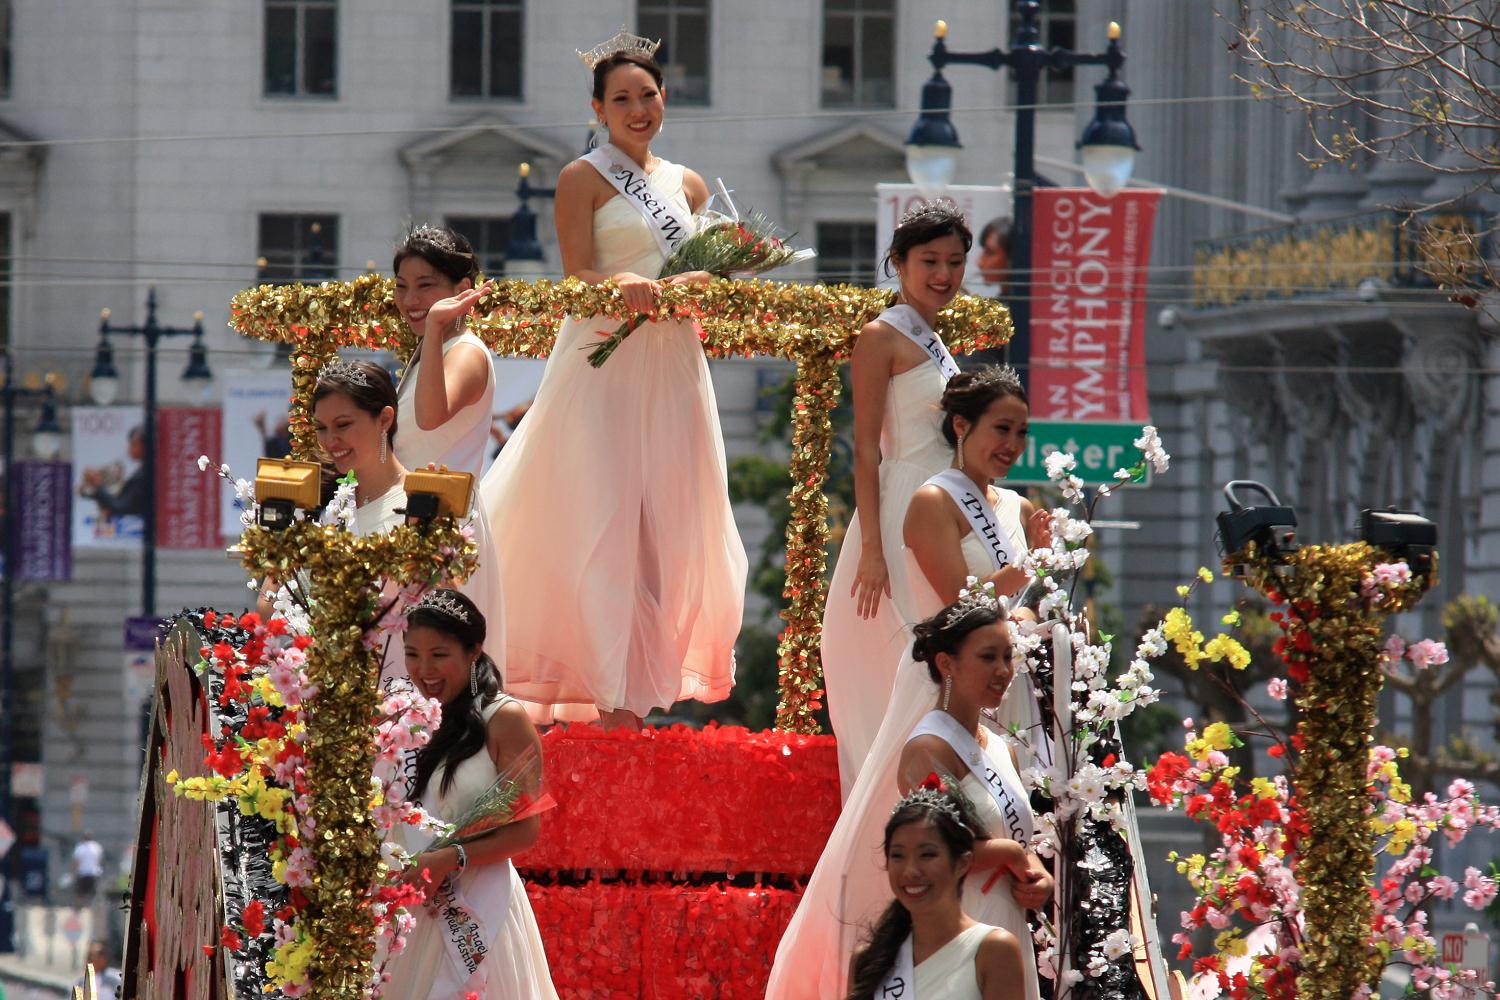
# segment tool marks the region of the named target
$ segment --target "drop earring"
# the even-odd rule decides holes
[[[943,685],[942,711],[948,711],[951,699],[952,685],[952,679],[951,675],[945,675]]]
[[[955,450],[956,452],[957,468],[960,472],[964,470],[964,456],[963,447],[967,431],[959,434]]]
[[[379,460],[381,464],[385,464],[387,460],[388,436],[382,433],[379,456]]]
[[[469,690],[472,698],[477,698],[479,694],[478,660],[477,659],[471,663],[469,675]]]

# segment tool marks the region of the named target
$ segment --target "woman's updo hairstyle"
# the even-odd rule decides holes
[[[958,235],[966,255],[973,246],[973,235],[962,213],[951,202],[931,201],[918,206],[904,215],[892,235],[892,239],[881,265],[883,271],[888,277],[894,275],[893,264],[904,261],[915,247],[949,235]]]
[[[972,424],[977,422],[992,403],[1000,398],[1013,397],[1030,406],[1027,394],[1014,368],[1008,365],[985,365],[956,374],[948,382],[940,402],[944,416],[941,427],[943,436],[950,446],[957,446],[958,436],[954,428],[954,417],[962,416]]]
[[[457,767],[485,747],[488,726],[480,710],[500,693],[500,677],[496,665],[482,650],[487,628],[484,616],[467,596],[452,589],[436,589],[428,593],[406,612],[407,628],[430,628],[451,638],[469,654],[479,653],[474,667],[478,691],[477,696],[468,684],[443,709],[440,725],[427,744],[416,752],[412,799],[420,798],[433,775],[442,767],[441,790],[444,794],[450,789]]]
[[[893,837],[899,829],[912,823],[929,822],[938,832],[955,861],[974,850],[979,823],[962,798],[946,793],[918,794],[905,797],[891,815],[885,827],[883,855],[888,858]],[[867,945],[856,954],[846,1000],[865,1000],[874,995],[895,965],[900,948],[912,931],[911,913],[898,901],[892,901],[871,929]],[[961,893],[963,882],[960,878],[958,887]]]
[[[420,258],[455,284],[467,278],[472,282],[477,281],[479,270],[476,256],[470,243],[464,236],[450,229],[424,225],[412,229],[394,253],[392,273],[398,273],[405,260],[412,257]]]
[[[393,410],[393,420],[387,432],[387,444],[393,442],[397,428],[397,395],[395,385],[388,371],[376,363],[365,360],[349,362],[335,358],[320,370],[312,402],[314,408],[323,399],[336,392],[347,397],[362,411],[376,417],[388,406]]]
[[[914,627],[912,655],[916,662],[926,663],[930,677],[936,683],[942,683],[942,677],[936,666],[938,654],[956,655],[969,635],[977,629],[1008,619],[1008,611],[1000,601],[975,601],[971,598],[961,598]]]
[[[592,95],[595,100],[604,101],[608,77],[614,69],[627,65],[639,67],[647,72],[655,82],[659,90],[665,91],[664,77],[661,69],[653,59],[641,53],[621,51],[611,54],[599,60],[593,68],[592,87]]]

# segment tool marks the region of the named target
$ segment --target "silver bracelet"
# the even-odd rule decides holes
[[[457,858],[457,867],[454,874],[462,874],[466,869],[468,864],[466,850],[462,844],[454,844]]]

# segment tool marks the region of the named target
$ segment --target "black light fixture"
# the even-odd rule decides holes
[[[1359,526],[1360,538],[1371,546],[1389,551],[1399,559],[1406,561],[1414,576],[1425,576],[1430,570],[1437,543],[1437,528],[1435,523],[1422,515],[1412,511],[1402,511],[1393,506],[1383,509],[1366,509],[1361,511]]]
[[[194,336],[189,348],[189,357],[188,362],[181,376],[182,381],[195,388],[206,390],[212,382],[213,374],[208,365],[206,347],[204,343],[202,325],[204,313],[200,311],[194,314]]]
[[[506,250],[506,262],[528,262],[534,265],[545,260],[545,254],[537,235],[537,214],[529,207],[529,200],[533,197],[546,198],[555,197],[555,188],[541,188],[533,186],[529,180],[531,165],[523,161],[518,168],[519,178],[515,193],[518,200],[518,206],[511,217],[509,239]]]
[[[961,144],[951,120],[952,88],[943,76],[940,59],[934,62],[934,74],[923,86],[919,116],[906,141],[906,162],[908,175],[924,198],[939,197],[952,182],[956,172],[958,154]],[[947,22],[938,21],[935,29],[934,52],[946,56]]]
[[[32,443],[33,451],[39,459],[46,461],[54,460],[61,451],[63,439],[63,431],[58,420],[55,403],[49,391],[42,401],[38,421],[33,431]]]
[[[1296,533],[1297,519],[1293,508],[1283,504],[1270,488],[1256,481],[1236,480],[1225,484],[1223,491],[1230,510],[1217,514],[1217,539],[1222,553],[1227,556],[1242,552],[1252,541],[1262,552],[1272,556],[1285,556],[1297,549]],[[1268,503],[1253,506],[1245,502],[1239,494],[1244,492],[1258,492]],[[1242,572],[1236,570],[1234,575],[1243,576]]]
[[[1110,62],[1107,78],[1095,87],[1096,107],[1094,115],[1077,144],[1081,165],[1089,186],[1102,196],[1111,197],[1126,186],[1133,172],[1135,157],[1140,148],[1133,129],[1126,118],[1125,107],[1130,91],[1118,75],[1116,63]],[[1120,25],[1112,22],[1109,27],[1109,50],[1119,52]]]
[[[110,309],[103,309],[100,314],[101,324],[100,340],[97,346],[95,362],[90,375],[89,388],[90,397],[97,405],[106,406],[112,404],[118,396],[119,388],[119,375],[114,363],[112,346],[109,339],[108,326],[111,313]]]

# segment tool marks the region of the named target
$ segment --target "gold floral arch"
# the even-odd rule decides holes
[[[833,434],[830,416],[840,394],[839,365],[848,359],[861,328],[891,304],[891,292],[846,285],[801,285],[762,281],[717,280],[705,287],[675,286],[665,289],[658,310],[661,316],[694,320],[701,326],[705,352],[712,358],[761,355],[785,358],[796,364],[784,594],[788,602],[779,647],[780,697],[776,725],[781,730],[816,732],[814,715],[822,697],[819,644],[826,585],[827,502],[823,491]],[[309,409],[318,370],[338,349],[389,350],[406,359],[416,346],[415,336],[394,306],[392,280],[371,273],[346,283],[257,287],[240,292],[231,302],[231,326],[246,337],[290,345],[293,377],[290,425],[296,454],[309,457],[317,451]],[[544,358],[550,353],[560,324],[567,315],[621,317],[628,314],[614,284],[592,285],[570,278],[560,282],[501,280],[482,298],[471,327],[499,355]],[[938,332],[956,355],[1002,346],[1013,331],[1007,308],[995,301],[963,295],[939,316]]]

